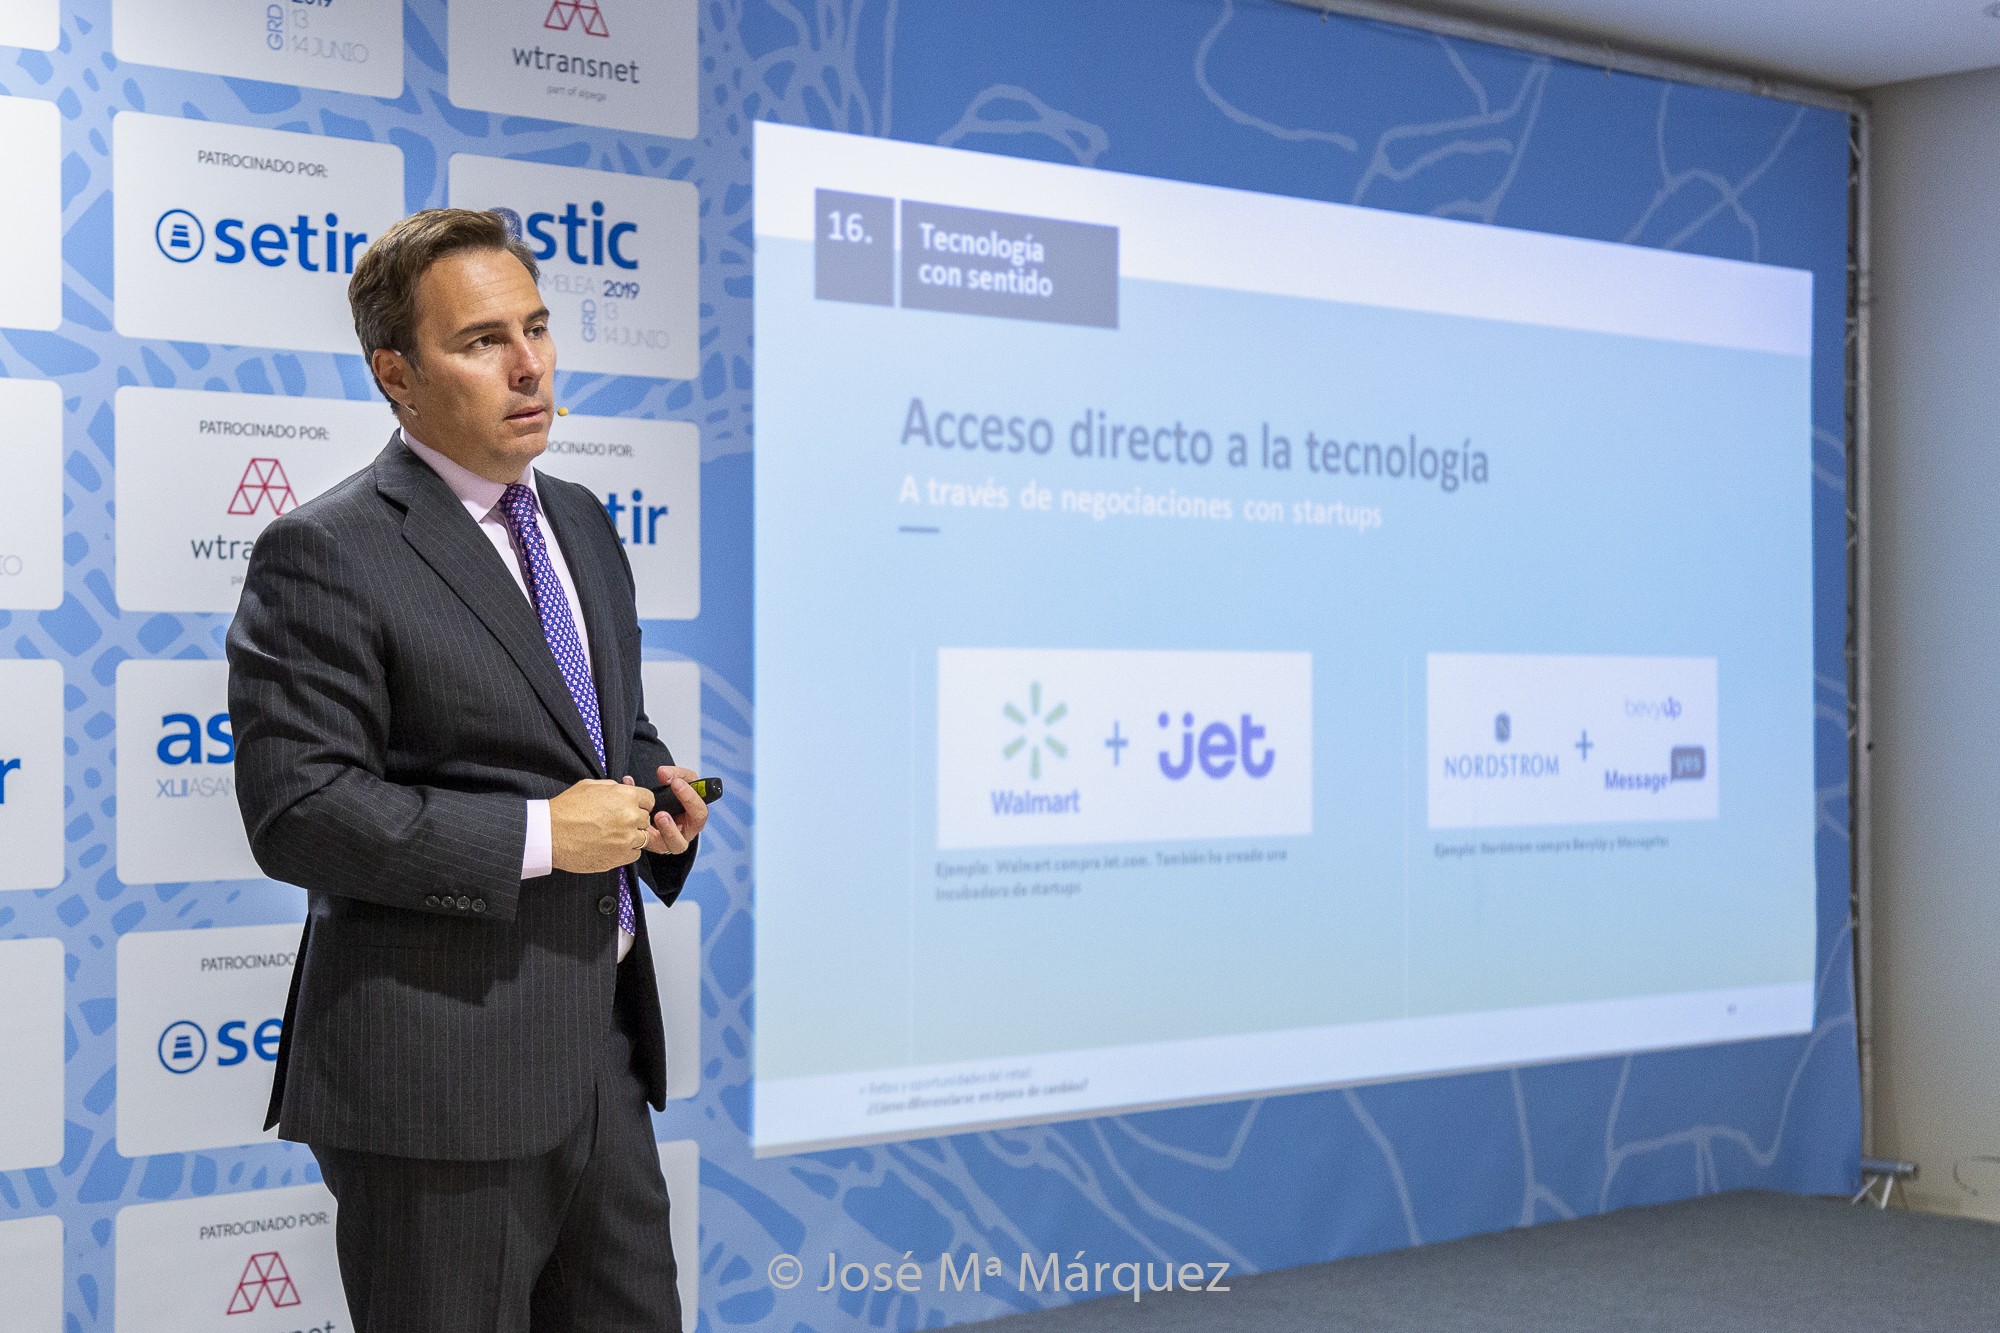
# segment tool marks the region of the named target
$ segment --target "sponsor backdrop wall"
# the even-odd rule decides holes
[[[509,209],[542,253],[570,409],[546,465],[598,488],[628,542],[639,582],[651,706],[678,754],[730,783],[681,906],[655,913],[677,1094],[657,1125],[677,1212],[685,1292],[703,1327],[904,1328],[987,1317],[1109,1290],[1119,1261],[1224,1264],[1235,1274],[1740,1186],[1838,1191],[1854,1176],[1858,1135],[1846,904],[1841,387],[1847,124],[1831,112],[1626,77],[1251,0],[888,0],[600,0],[411,0],[13,0],[0,25],[0,658],[0,1331],[345,1328],[331,1254],[332,1204],[307,1153],[260,1130],[302,894],[258,877],[237,821],[221,647],[249,547],[265,522],[368,461],[390,429],[350,338],[343,282],[367,240],[403,211],[447,202]],[[1815,274],[1814,451],[1818,617],[1817,698],[1820,930],[1815,1027],[1802,1037],[1219,1104],[759,1160],[750,1149],[753,930],[750,592],[752,123],[762,119],[1781,264]],[[830,1252],[844,1263],[920,1263],[922,1279],[820,1292]],[[1060,1255],[1062,1283],[1020,1289],[1021,1255]],[[869,573],[826,564],[826,595]],[[939,1255],[952,1255],[959,1280],[939,1290]]]

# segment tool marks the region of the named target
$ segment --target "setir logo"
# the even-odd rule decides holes
[[[165,257],[177,263],[186,263],[198,258],[205,248],[206,232],[200,220],[187,210],[175,208],[163,213],[156,223],[155,236],[157,246]]]
[[[301,1305],[301,1298],[280,1254],[274,1251],[250,1255],[226,1312],[229,1316],[251,1312],[266,1304],[276,1309]]]
[[[1042,688],[1039,682],[1031,682],[1028,691],[1029,704],[1026,712],[1013,702],[1004,703],[1002,710],[1005,717],[1021,729],[1019,734],[1003,747],[1002,758],[1010,760],[1026,750],[1029,756],[1030,778],[1041,778],[1041,755],[1045,748],[1057,759],[1067,758],[1067,748],[1063,741],[1053,733],[1052,728],[1068,714],[1067,703],[1056,703],[1045,715],[1042,710]]]
[[[172,1022],[163,1032],[156,1049],[161,1065],[171,1073],[183,1075],[191,1072],[200,1066],[207,1053],[207,1037],[199,1026],[187,1020]]]
[[[229,515],[244,516],[256,514],[268,504],[272,515],[283,515],[296,505],[296,499],[280,460],[273,458],[251,458],[247,464],[227,510]]]
[[[599,4],[594,0],[552,0],[544,25],[548,29],[567,32],[580,22],[584,34],[600,37],[608,37],[608,29]]]

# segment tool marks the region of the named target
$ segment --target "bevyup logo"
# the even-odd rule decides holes
[[[579,23],[587,35],[608,37],[608,29],[599,4],[594,0],[552,0],[544,25],[548,29],[567,32]]]
[[[226,512],[236,516],[254,515],[268,504],[273,515],[283,515],[295,506],[297,502],[281,461],[275,458],[251,458],[248,462]]]
[[[229,1303],[226,1314],[234,1315],[252,1312],[267,1304],[275,1309],[301,1305],[301,1298],[280,1253],[273,1251],[254,1254],[249,1258]]]
[[[1045,715],[1042,711],[1042,688],[1039,682],[1030,682],[1028,692],[1029,701],[1027,713],[1011,701],[1003,705],[1002,713],[1022,730],[1002,749],[1002,758],[1010,760],[1026,750],[1029,756],[1030,779],[1041,778],[1041,753],[1046,748],[1056,759],[1066,759],[1068,752],[1066,745],[1053,733],[1052,728],[1066,716],[1068,711],[1066,703],[1057,703]]]

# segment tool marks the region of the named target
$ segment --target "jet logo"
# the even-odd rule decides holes
[[[277,1309],[301,1305],[301,1298],[280,1253],[274,1251],[250,1255],[226,1312],[229,1316],[256,1311],[263,1303]]]
[[[1196,766],[1211,779],[1223,780],[1240,765],[1241,773],[1252,779],[1264,779],[1271,771],[1276,759],[1275,751],[1267,743],[1259,754],[1256,744],[1266,738],[1267,727],[1254,721],[1251,713],[1241,712],[1240,727],[1227,720],[1211,721],[1197,731],[1195,714],[1190,711],[1182,715],[1179,753],[1176,757],[1168,747],[1158,753],[1159,770],[1170,782],[1185,779]],[[1169,712],[1161,711],[1157,722],[1163,730],[1172,726]]]
[[[608,28],[600,6],[595,0],[553,0],[544,22],[544,27],[551,30],[567,32],[580,21],[584,34],[600,37],[609,37]]]
[[[256,515],[267,503],[273,516],[283,515],[296,505],[297,501],[281,461],[275,458],[251,458],[247,464],[227,510],[228,514],[238,516]]]

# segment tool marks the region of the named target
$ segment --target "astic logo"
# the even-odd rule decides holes
[[[247,464],[227,510],[230,515],[244,516],[257,514],[268,502],[272,515],[283,515],[298,503],[281,462],[275,458],[251,458]]]
[[[164,1068],[175,1075],[184,1075],[192,1072],[202,1064],[207,1052],[207,1038],[202,1029],[192,1022],[181,1020],[170,1024],[162,1033],[157,1048],[158,1057]]]
[[[1042,711],[1042,688],[1039,682],[1031,682],[1028,689],[1028,709],[1025,714],[1013,701],[1003,704],[1002,713],[1022,731],[1003,747],[1002,757],[1010,761],[1026,749],[1029,757],[1030,779],[1041,778],[1041,753],[1046,748],[1056,759],[1067,759],[1067,746],[1050,730],[1068,714],[1067,703],[1057,703],[1045,715]]]
[[[544,25],[548,29],[567,32],[580,21],[584,32],[589,35],[608,38],[608,27],[597,0],[552,0]]]
[[[564,261],[585,267],[613,267],[628,271],[638,271],[641,263],[624,250],[628,239],[637,235],[639,224],[628,220],[608,219],[605,202],[593,199],[586,210],[574,200],[565,201],[559,211],[539,210],[524,214],[508,205],[493,205],[486,210],[500,216],[511,238],[527,243],[538,262]],[[638,298],[641,288],[636,284],[612,283],[603,294],[624,299]]]
[[[156,223],[155,234],[156,244],[164,256],[176,263],[189,263],[203,252],[206,242],[206,232],[200,220],[187,210],[176,208],[163,213]]]
[[[254,1311],[264,1304],[278,1309],[301,1305],[301,1298],[280,1253],[274,1251],[250,1255],[226,1312],[230,1316]]]
[[[234,751],[233,730],[227,710],[209,715],[205,720],[197,713],[168,713],[161,717],[161,735],[156,747],[156,756],[161,764],[171,767],[186,765],[227,765],[233,763]]]

